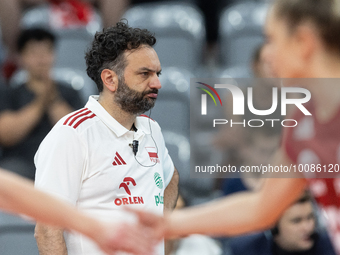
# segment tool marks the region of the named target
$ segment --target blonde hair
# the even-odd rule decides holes
[[[300,25],[304,22],[311,22],[317,30],[325,46],[330,50],[335,51],[340,55],[340,0],[274,0],[274,9],[276,13],[277,17],[285,19],[291,31],[294,31],[295,28]]]

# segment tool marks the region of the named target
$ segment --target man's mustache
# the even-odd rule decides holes
[[[151,93],[158,94],[158,89],[152,89],[143,93],[143,97],[146,95]]]

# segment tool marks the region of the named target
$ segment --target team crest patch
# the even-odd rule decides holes
[[[147,151],[149,155],[151,162],[156,163],[160,163],[160,161],[158,157],[157,149],[154,147],[145,147],[145,148]]]

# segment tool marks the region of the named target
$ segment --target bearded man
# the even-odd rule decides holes
[[[175,208],[178,191],[178,173],[168,153],[159,125],[153,120],[142,114],[154,106],[161,85],[159,79],[161,67],[158,57],[152,46],[156,43],[156,39],[149,31],[130,27],[124,22],[118,22],[115,26],[96,33],[92,46],[86,54],[87,72],[97,85],[100,96],[91,96],[85,107],[66,116],[59,121],[43,141],[35,157],[36,171],[36,187],[57,196],[74,205],[87,214],[104,220],[133,221],[124,209],[128,206],[138,210],[144,210],[157,214],[162,214],[164,209]],[[36,230],[36,238],[41,255],[57,254],[82,255],[99,255],[103,254],[94,243],[85,237],[66,232],[62,229],[53,228],[37,223]],[[154,254],[161,255],[165,253],[162,243]]]

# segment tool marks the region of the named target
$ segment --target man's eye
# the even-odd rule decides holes
[[[141,73],[143,76],[147,76],[148,74],[148,72],[143,72]]]
[[[160,72],[156,74],[158,75],[157,76],[159,77],[162,73]]]

